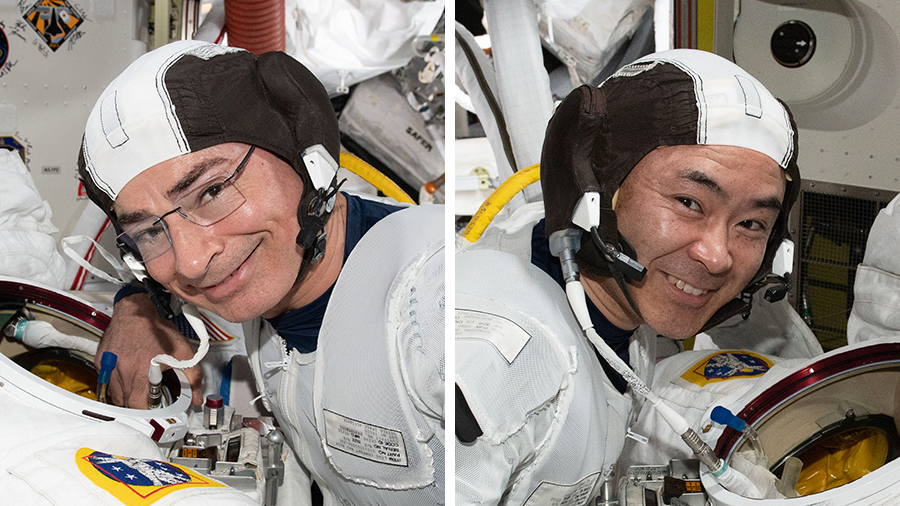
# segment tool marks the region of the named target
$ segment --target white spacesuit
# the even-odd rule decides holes
[[[244,324],[251,364],[267,404],[276,415],[299,458],[322,489],[327,504],[376,504],[409,505],[444,504],[443,388],[444,364],[443,328],[444,290],[442,207],[423,207],[403,209],[382,219],[361,239],[347,260],[336,283],[320,333],[319,346],[314,353],[287,352],[282,339],[263,318]]]
[[[800,176],[796,164],[795,129],[788,110],[757,81],[730,62],[701,51],[675,50],[652,54],[620,69],[598,88],[579,86],[559,105],[546,130],[540,167],[544,206],[532,204],[520,208],[505,222],[488,228],[477,243],[457,255],[456,346],[457,421],[456,474],[458,504],[503,504],[512,505],[591,504],[599,495],[621,449],[635,408],[631,398],[652,378],[655,360],[679,350],[669,338],[659,338],[645,320],[629,293],[634,285],[645,291],[651,282],[640,285],[646,270],[618,227],[616,201],[629,173],[651,153],[666,146],[732,146],[753,150],[768,157],[782,169],[786,183],[778,217],[774,218],[755,274],[747,273],[742,298],[718,303],[694,328],[715,324],[744,311],[751,294],[783,273],[772,274],[772,261],[786,234],[786,216],[795,198]],[[578,279],[580,274],[596,283],[589,299]],[[636,315],[617,326],[607,313]],[[785,312],[786,305],[777,305],[772,313]],[[785,335],[777,336],[783,348]]]
[[[21,314],[33,319],[17,321],[25,324],[23,340],[36,347],[28,349],[11,342],[2,342],[4,354],[0,356],[0,428],[8,435],[0,443],[0,503],[34,504],[113,505],[123,504],[146,505],[156,504],[199,505],[211,502],[233,505],[259,505],[262,501],[262,483],[242,492],[198,471],[172,462],[174,445],[189,431],[198,432],[202,427],[190,425],[199,418],[189,416],[190,386],[183,375],[178,378],[175,396],[164,407],[153,411],[128,409],[95,401],[90,376],[79,371],[88,369],[85,349],[96,348],[96,338],[109,318],[88,304],[56,289],[27,280],[3,277],[0,281],[0,293],[5,305],[4,327]],[[38,340],[32,340],[27,334],[31,324],[38,324]],[[59,351],[66,342],[76,351]],[[59,329],[64,329],[73,334],[63,334]],[[255,454],[251,459],[260,462]]]
[[[466,339],[465,347],[457,346],[457,383],[463,383],[470,409],[476,401],[483,411],[474,413],[479,420],[498,418],[493,446],[482,441],[457,447],[457,497],[466,505],[466,497],[483,497],[483,492],[495,490],[510,469],[508,462],[491,467],[495,476],[476,464],[492,453],[503,455],[506,447],[517,444],[513,434],[528,434],[532,452],[554,453],[561,447],[566,458],[543,458],[548,463],[530,466],[516,477],[519,496],[545,483],[542,497],[566,497],[589,483],[601,483],[614,468],[620,478],[630,465],[666,463],[673,458],[690,458],[690,449],[649,404],[642,410],[643,399],[617,393],[604,372],[590,359],[594,352],[581,335],[561,288],[529,262],[532,252],[532,229],[544,215],[541,202],[519,207],[512,216],[487,228],[479,241],[471,245],[460,243],[464,251],[457,255],[456,340]],[[787,367],[821,353],[821,347],[789,305],[762,301],[755,305],[749,319],[735,317],[708,331],[704,340],[709,350],[679,353],[675,341],[659,336],[648,326],[639,327],[629,346],[630,365],[652,388],[693,425],[708,411],[713,399],[745,393],[763,371],[729,375],[700,387],[683,381],[669,385],[669,376],[681,374],[708,356],[734,357],[724,351],[737,339],[742,339],[742,357],[760,357],[767,369],[784,361]],[[529,411],[542,408],[545,416],[559,419],[554,425],[546,421],[542,439],[534,432],[538,419],[530,419],[527,425],[516,426],[509,405],[499,405],[497,381],[484,376],[503,364],[503,346],[492,342],[489,331],[472,334],[473,318],[510,320],[519,328],[529,321],[534,330],[523,336],[517,350],[533,349],[538,341],[556,353],[534,352],[536,362],[527,363],[527,371],[547,371],[547,375],[560,381],[542,395],[518,399],[522,420]],[[605,436],[606,443],[595,448],[623,448],[621,460],[604,460],[608,455],[584,451],[595,446],[578,445],[568,439],[570,434],[586,428],[593,432],[571,437],[594,441],[602,424],[618,437]],[[529,293],[535,302],[526,310],[514,311],[503,299],[518,300],[519,293]],[[581,469],[581,462],[593,460],[600,475],[566,475]],[[652,438],[649,445],[624,436],[626,431]],[[602,415],[611,418],[589,423],[574,422]],[[510,504],[528,504],[524,498],[510,495]],[[718,369],[722,373],[735,363],[725,363]],[[585,454],[569,459],[574,448]],[[573,352],[559,348],[562,339]],[[569,397],[581,390],[575,403]],[[485,350],[472,346],[480,340]],[[512,370],[507,381],[515,382]],[[527,462],[527,453],[518,458]],[[784,356],[770,355],[774,350]]]
[[[456,382],[483,434],[472,440],[462,442],[457,429],[456,460],[456,504],[584,504],[596,495],[595,487],[607,479],[624,441],[632,398],[616,390],[597,360],[592,346],[583,338],[561,288],[554,281],[527,260],[505,252],[480,250],[457,255],[456,337]],[[651,341],[655,341],[655,334],[646,327]],[[511,300],[522,302],[514,307],[507,303]],[[634,350],[642,340],[637,338]]]
[[[116,421],[101,421],[62,410],[46,402],[27,402],[22,396],[11,394],[12,384],[6,384],[0,391],[0,428],[15,437],[5,437],[0,454],[0,488],[3,492],[0,504],[51,505],[158,505],[198,506],[212,503],[233,506],[248,506],[261,504],[248,495],[188,468],[169,462],[165,452],[147,435]]]

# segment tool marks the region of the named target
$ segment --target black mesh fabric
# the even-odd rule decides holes
[[[586,191],[600,192],[602,209],[611,210],[613,194],[634,166],[648,153],[661,145],[697,144],[698,110],[691,77],[670,64],[660,64],[635,76],[612,77],[599,88],[584,85],[573,91],[560,105],[548,125],[541,158],[541,179],[547,216],[547,235],[572,226],[571,216],[578,201]]]

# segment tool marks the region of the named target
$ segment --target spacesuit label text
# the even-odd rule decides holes
[[[599,472],[586,477],[577,483],[570,485],[563,485],[546,482],[542,482],[540,486],[534,491],[526,502],[524,506],[583,506],[587,504],[590,498],[591,492],[599,479]]]
[[[531,337],[527,331],[511,320],[497,315],[472,310],[456,309],[455,314],[455,333],[456,339],[481,339],[489,341],[503,356],[510,365]]]
[[[326,444],[329,446],[364,459],[390,465],[408,467],[407,453],[402,433],[398,431],[373,425],[346,417],[324,409]]]

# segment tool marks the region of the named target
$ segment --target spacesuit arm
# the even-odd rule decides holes
[[[443,441],[444,425],[445,344],[444,317],[445,298],[443,246],[421,257],[426,260],[416,263],[414,288],[415,303],[405,302],[405,295],[396,298],[390,305],[415,308],[401,313],[398,317],[402,322],[398,336],[399,367],[408,394],[414,406]]]
[[[499,504],[501,497],[509,482],[516,459],[512,463],[505,458],[503,445],[496,446],[487,444],[483,441],[466,444],[456,438],[456,475],[455,494],[457,506],[476,505],[490,506]]]
[[[558,406],[556,402],[551,402],[532,413],[516,431],[501,438],[491,428],[486,428],[486,432],[471,442],[465,442],[459,437],[455,438],[456,454],[456,505],[496,505],[515,496],[510,504],[518,504],[531,490],[523,491],[518,488],[531,488],[530,467],[539,457],[541,449],[547,446],[548,438],[553,437],[548,430],[553,425]],[[523,479],[517,484],[517,479],[521,474]]]

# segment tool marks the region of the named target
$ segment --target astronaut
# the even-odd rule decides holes
[[[820,369],[817,359],[824,363],[829,357],[844,356],[840,361],[848,370],[860,366],[853,360],[864,352],[860,347],[895,342],[900,338],[897,316],[899,286],[896,273],[900,268],[895,255],[899,226],[897,208],[900,198],[896,198],[879,213],[870,229],[864,261],[858,266],[854,289],[855,299],[848,323],[848,345],[823,356],[781,356],[737,349],[727,350],[698,349],[669,357],[656,364],[652,389],[694,427],[709,425],[710,410],[715,406],[740,407],[766,395],[765,386],[772,387],[778,381],[790,375],[798,375],[806,381],[805,388],[811,387],[813,379],[807,372]],[[630,465],[660,465],[674,459],[692,458],[690,452],[654,410],[642,409],[630,429],[650,438],[648,445],[628,440],[616,468],[622,478]],[[867,393],[847,387],[835,388],[837,395],[820,404],[825,411],[834,404],[843,413],[851,402],[858,416],[864,413],[889,413],[896,419],[900,393],[890,394],[889,378],[880,380],[882,387],[874,396],[885,399],[884,406],[866,400]],[[850,476],[858,479],[862,474],[850,458],[856,453],[847,451],[815,463],[821,472],[805,472],[806,484],[797,489],[825,490],[825,486],[817,477],[828,476],[827,485],[832,488]],[[882,480],[877,482],[856,484],[845,494],[862,504],[877,503],[876,491],[897,489],[895,480]],[[800,440],[813,438],[810,429],[798,421],[823,418],[795,405],[791,426],[797,433],[790,436]],[[780,454],[768,456],[768,463],[773,465]],[[732,459],[745,459],[739,451]],[[812,429],[823,429],[818,422]],[[878,452],[869,452],[874,460]],[[865,364],[878,363],[875,358]],[[890,361],[889,355],[882,360]]]
[[[523,206],[502,224],[488,228],[481,240],[456,256],[456,491],[458,504],[590,504],[610,474],[625,442],[626,430],[639,402],[624,379],[602,360],[569,307],[579,294],[565,293],[579,275],[588,303],[587,311],[598,336],[645,381],[653,377],[658,335],[680,341],[749,308],[751,294],[771,281],[772,260],[787,233],[786,218],[798,192],[797,131],[787,107],[771,95],[760,82],[729,61],[703,51],[677,50],[654,53],[620,69],[599,87],[578,87],[559,105],[547,128],[541,159],[542,210]]]
[[[405,208],[341,193],[336,176],[340,131],[325,89],[305,67],[282,53],[254,54],[213,44],[184,41],[167,45],[139,58],[106,88],[88,118],[78,168],[90,198],[112,219],[123,258],[144,286],[122,291],[100,350],[118,351],[121,375],[113,380],[122,401],[146,396],[147,358],[163,351],[190,357],[192,350],[151,308],[164,315],[176,306],[169,299],[205,309],[242,326],[252,369],[265,404],[274,414],[303,470],[292,479],[304,492],[301,503],[311,502],[311,481],[321,489],[325,504],[438,504],[443,502],[443,208]]]

